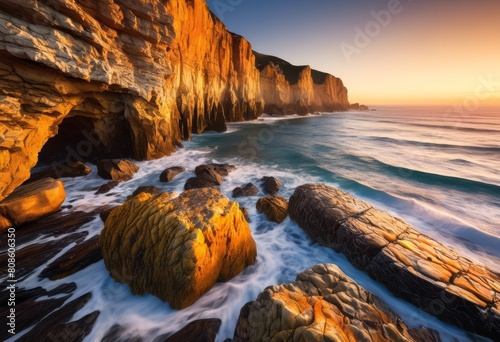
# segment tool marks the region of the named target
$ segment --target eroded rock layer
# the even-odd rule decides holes
[[[223,24],[211,14],[204,0],[172,0],[167,2],[155,0],[111,0],[90,2],[81,0],[22,1],[5,0],[0,5],[0,200],[28,178],[30,169],[37,163],[39,153],[65,161],[126,157],[142,160],[157,158],[173,152],[181,140],[208,129],[225,130],[225,122],[253,119],[261,114],[263,107],[258,73],[250,44],[243,38],[228,32]],[[57,134],[55,141],[46,141]]]
[[[500,276],[481,265],[476,264],[462,257],[449,248],[422,234],[401,220],[371,206],[337,189],[320,184],[308,184],[297,188],[290,199],[289,208],[290,215],[313,239],[346,255],[353,264],[367,272],[371,277],[383,284],[393,293],[411,302],[420,308],[438,317],[443,321],[452,323],[466,330],[495,339],[500,338]]]
[[[389,309],[375,296],[357,284],[343,273],[336,265],[326,264],[316,266],[299,274],[293,283],[269,287],[254,301],[247,304],[242,308],[235,332],[234,342],[253,341],[336,341],[340,342],[355,341],[439,341],[439,337],[432,331],[427,329],[409,329],[401,319]]]
[[[265,104],[265,112],[271,114],[279,115],[288,114],[299,114],[301,115],[318,111],[334,111],[347,110],[349,106],[347,90],[340,79],[326,73],[311,69],[309,66],[295,66],[279,58],[254,52],[256,59],[256,65],[260,72],[260,76],[261,88]]]
[[[192,304],[212,287],[218,281],[228,281],[237,275],[256,260],[256,245],[251,235],[250,228],[237,203],[230,201],[214,188],[203,188],[184,192],[178,197],[173,199],[169,194],[154,195],[142,193],[111,212],[105,223],[101,236],[101,245],[104,262],[112,277],[118,281],[129,285],[133,293],[140,295],[150,293],[167,302],[175,309],[182,309]]]

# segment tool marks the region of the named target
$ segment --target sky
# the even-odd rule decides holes
[[[489,106],[500,106],[500,0],[207,0],[209,7],[226,25],[230,31],[243,35],[258,52],[277,56],[297,65],[307,65],[341,78],[348,89],[350,103],[357,102],[369,105],[402,105]]]

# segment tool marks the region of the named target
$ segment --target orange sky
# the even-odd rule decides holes
[[[278,0],[263,2],[256,0],[242,3],[223,15],[222,19],[231,30],[244,35],[259,52],[276,55],[296,64],[308,64],[317,69],[331,73],[342,78],[349,91],[349,101],[375,105],[454,105],[466,102],[483,106],[500,105],[500,0],[396,0],[382,1],[354,0],[349,2],[337,0],[286,1]],[[355,44],[356,28],[366,32],[366,25],[374,20],[372,12],[386,11],[390,2],[400,4],[392,8],[391,18],[383,28],[371,26],[374,30],[367,44]],[[348,45],[357,49],[356,54],[349,50]]]

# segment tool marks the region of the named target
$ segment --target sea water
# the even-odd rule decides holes
[[[163,191],[180,192],[197,165],[214,162],[233,164],[238,168],[227,176],[220,190],[229,198],[234,188],[252,182],[258,185],[262,176],[274,176],[284,181],[280,195],[289,198],[297,186],[307,183],[324,183],[341,189],[403,219],[422,232],[449,246],[464,256],[500,273],[500,110],[486,110],[472,114],[451,114],[446,109],[426,108],[383,108],[376,111],[362,112],[328,113],[299,117],[277,118],[265,115],[257,121],[229,125],[227,132],[196,135],[173,155],[157,160],[138,163],[140,170],[131,181],[122,183],[107,194],[95,195],[95,188],[107,182],[97,176],[96,166],[91,165],[92,174],[84,178],[64,179],[67,195],[66,204],[78,210],[92,210],[95,206],[122,203],[139,185],[155,185]],[[310,241],[304,232],[288,218],[281,224],[270,223],[254,209],[258,198],[265,195],[261,192],[258,196],[234,199],[249,210],[253,236],[257,244],[257,262],[231,281],[216,285],[192,306],[178,312],[153,296],[133,296],[127,286],[113,281],[101,261],[67,278],[57,281],[39,280],[38,275],[44,267],[18,285],[24,287],[42,286],[49,290],[61,284],[74,281],[78,287],[72,299],[88,292],[94,294],[89,303],[72,318],[78,319],[95,310],[101,312],[93,329],[84,341],[100,341],[112,325],[118,324],[126,328],[124,338],[140,337],[145,341],[151,341],[182,328],[190,321],[206,318],[220,318],[223,322],[216,341],[232,337],[241,306],[254,299],[268,286],[294,281],[297,274],[318,263],[334,263],[361,285],[378,296],[411,327],[426,326],[437,330],[445,341],[483,340],[455,327],[443,323],[403,300],[396,298],[382,286],[351,265],[344,256]],[[159,183],[159,176],[164,168],[183,165],[188,170],[170,183]],[[98,235],[104,224],[97,218],[80,229],[89,232],[88,238]],[[71,244],[46,264],[71,249]]]

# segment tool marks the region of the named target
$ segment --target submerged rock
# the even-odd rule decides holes
[[[259,212],[263,212],[269,220],[278,223],[280,223],[284,221],[288,215],[288,203],[286,199],[282,197],[278,196],[270,196],[268,197],[262,198],[257,201],[256,207]]]
[[[172,167],[165,170],[164,170],[160,176],[160,181],[163,182],[170,182],[178,175],[186,171],[187,170],[183,167]]]
[[[204,319],[191,322],[182,329],[174,334],[168,337],[164,342],[211,342],[215,341],[217,333],[222,323],[220,319]]]
[[[237,275],[256,260],[256,246],[247,223],[237,203],[230,201],[214,188],[206,188],[187,191],[175,198],[168,194],[153,195],[141,193],[114,210],[107,219],[101,235],[102,252],[107,269],[115,280],[129,285],[133,293],[140,295],[150,293],[167,302],[175,309],[181,309],[189,306],[205,293],[218,281],[228,281]]]
[[[436,316],[446,322],[452,323],[466,330],[496,339],[500,334],[500,276],[483,266],[474,263],[462,257],[446,246],[422,234],[401,220],[373,207],[337,189],[319,184],[308,184],[297,188],[290,200],[290,215],[309,235],[313,239],[346,255],[353,264],[387,287],[392,293],[409,301],[418,307]]]
[[[105,159],[97,162],[98,173],[102,178],[120,182],[130,180],[139,169],[137,165],[128,160],[110,159]]]
[[[30,183],[34,181],[49,177],[55,179],[67,177],[73,178],[85,176],[91,173],[91,169],[87,165],[80,161],[75,162],[53,163],[51,167],[39,172],[32,174],[31,176],[24,184]]]
[[[439,341],[437,334],[427,329],[409,329],[404,322],[375,296],[346,276],[336,265],[325,264],[315,266],[299,274],[294,283],[269,287],[254,301],[248,303],[242,308],[235,332],[233,342],[254,341],[359,341],[420,341],[424,342]]]
[[[282,185],[282,182],[278,179],[274,177],[263,177],[261,181],[262,182],[262,186],[265,193],[270,195],[274,195],[279,192],[280,189]]]
[[[249,183],[244,186],[235,188],[232,193],[232,197],[236,198],[239,197],[244,197],[253,196],[257,195],[259,191],[257,187],[252,183]]]
[[[37,220],[47,215],[55,212],[60,208],[66,197],[64,186],[62,181],[51,178],[45,178],[19,187],[0,203],[0,231],[4,231],[11,227],[20,225]]]

